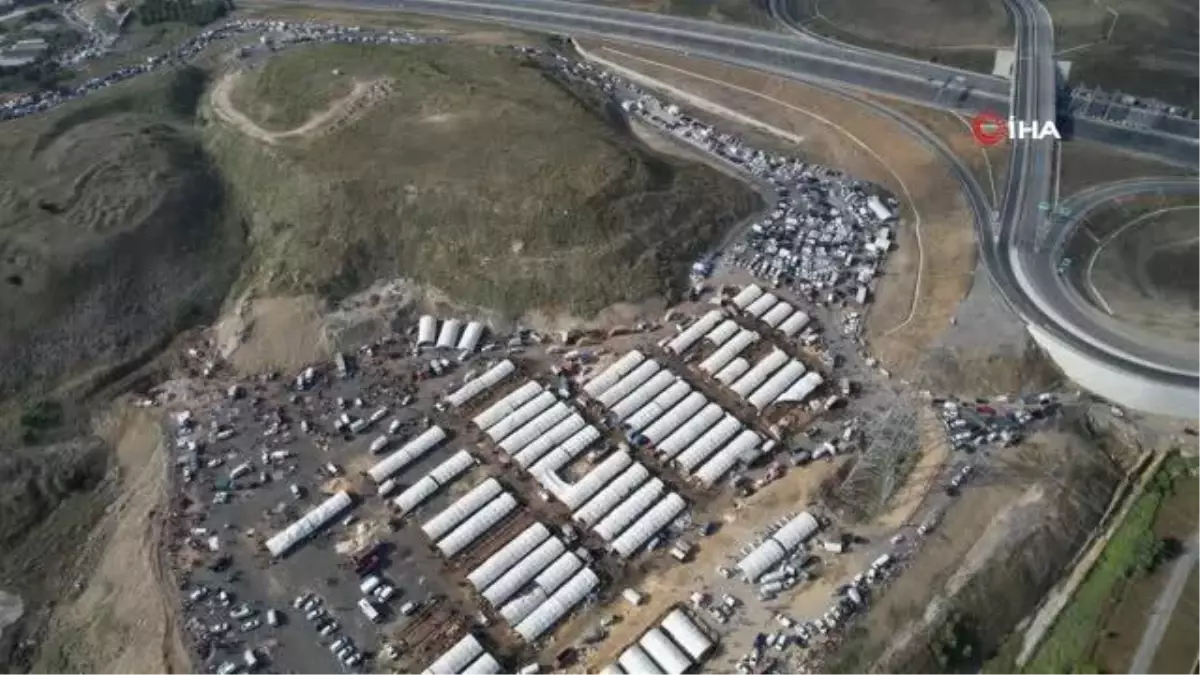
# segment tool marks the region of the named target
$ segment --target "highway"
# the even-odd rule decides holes
[[[320,4],[375,8],[392,8],[415,13],[477,19],[546,31],[605,37],[679,51],[739,65],[786,74],[795,79],[883,94],[933,107],[967,113],[989,110],[1005,115],[1009,110],[1010,82],[1004,78],[845,45],[834,41],[807,39],[776,32],[564,0],[321,0]],[[1066,125],[1076,137],[1116,146],[1180,165],[1197,166],[1197,139],[1111,124],[1081,117]]]
[[[602,36],[669,49],[823,85],[880,93],[926,105],[963,112],[994,110],[1026,121],[1062,121],[1059,100],[1060,83],[1054,56],[1054,30],[1050,14],[1038,0],[1005,0],[1016,30],[1013,81],[822,40],[682,18],[560,0],[324,0],[323,4],[393,8],[416,13],[485,20],[545,31]],[[990,230],[980,202],[982,193],[973,177],[958,175],[976,215],[976,227],[986,270],[1006,300],[1045,347],[1043,340],[1052,340],[1055,359],[1067,351],[1076,371],[1094,366],[1105,373],[1096,392],[1119,400],[1113,390],[1134,383],[1139,390],[1156,390],[1156,401],[1200,386],[1195,361],[1183,359],[1172,349],[1135,339],[1122,327],[1106,321],[1069,297],[1056,270],[1056,248],[1043,245],[1047,207],[1053,206],[1052,184],[1055,168],[1054,139],[1012,139],[1009,177],[999,209],[1001,215],[997,230]],[[1197,164],[1197,140],[1110,125],[1094,120],[1075,120],[1074,134],[1189,166]],[[960,175],[963,165],[942,145],[938,149]],[[946,81],[959,83],[952,96],[945,92]],[[927,133],[919,133],[928,144],[941,145]]]

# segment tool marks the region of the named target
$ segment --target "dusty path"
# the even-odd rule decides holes
[[[268,144],[277,144],[287,139],[309,136],[331,127],[361,109],[362,105],[386,92],[387,84],[384,80],[356,81],[350,93],[334,101],[329,108],[310,117],[304,124],[286,131],[270,131],[261,127],[232,104],[231,94],[243,75],[243,71],[233,71],[222,77],[213,89],[211,96],[212,109],[219,118],[235,127],[244,134]]]
[[[35,673],[67,668],[84,672],[144,672],[175,673],[192,671],[178,628],[172,581],[160,558],[160,548],[165,512],[168,506],[166,454],[155,413],[145,410],[129,410],[117,414],[104,433],[114,445],[122,478],[119,497],[108,509],[97,530],[97,538],[84,546],[98,546],[98,556],[90,573],[82,582],[82,593],[57,608],[50,627],[50,637],[42,651],[41,663],[34,665]]]
[[[1175,609],[1187,583],[1188,577],[1200,558],[1200,541],[1194,535],[1187,544],[1186,552],[1173,565],[1169,579],[1155,603],[1144,633],[1129,668],[1129,673],[1147,673],[1157,652]]]

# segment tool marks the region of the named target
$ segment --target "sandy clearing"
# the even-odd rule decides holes
[[[271,369],[293,371],[329,357],[331,350],[326,334],[321,302],[313,296],[244,298],[216,324],[214,332],[220,353],[239,373],[252,374]]]
[[[100,548],[96,563],[80,594],[55,610],[42,660],[51,657],[58,663],[68,663],[85,671],[124,673],[173,673],[193,671],[178,630],[172,580],[160,557],[160,544],[168,495],[165,448],[155,412],[130,408],[116,413],[100,431],[115,446],[117,463],[122,476],[122,490],[98,527],[97,540],[86,545]],[[44,666],[35,665],[33,671],[47,671]]]
[[[364,106],[387,92],[387,84],[385,80],[355,81],[350,93],[336,100],[325,110],[311,116],[304,124],[286,131],[270,131],[261,127],[232,104],[231,95],[245,72],[238,70],[226,74],[215,85],[211,94],[212,108],[218,117],[237,128],[240,132],[262,142],[274,145],[288,139],[314,135],[334,126],[359,110]]]

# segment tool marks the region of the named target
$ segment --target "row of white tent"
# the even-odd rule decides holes
[[[531,642],[549,630],[591,594],[599,584],[599,578],[585,563],[585,554],[568,551],[566,546],[559,538],[552,536],[548,527],[539,522],[531,525],[491,555],[467,576],[469,582],[522,638]]]
[[[575,512],[577,521],[594,528],[618,555],[629,558],[678,516],[686,508],[682,498],[675,494],[664,494],[661,481],[652,481],[646,487],[641,484],[650,478],[649,471],[626,452],[613,453],[572,484],[564,480],[559,473],[603,436],[597,428],[587,423],[571,403],[561,401],[551,392],[531,381],[515,389],[475,417],[472,421],[522,468],[527,470],[553,497]]]
[[[766,291],[754,284],[745,287],[731,300],[731,304],[738,309],[779,331],[787,338],[796,337],[810,322],[810,317],[805,313],[796,309],[790,304],[772,293]]]
[[[478,321],[470,321],[464,325],[462,321],[453,318],[443,321],[439,331],[437,319],[430,315],[422,315],[418,320],[418,328],[417,343],[418,347],[432,346],[438,348],[454,349],[470,352],[476,349],[484,333],[484,325]]]
[[[426,668],[422,675],[448,675],[465,674],[488,675],[497,674],[503,672],[502,667],[494,657],[484,649],[481,643],[472,635],[468,633]]]
[[[600,674],[677,675],[686,672],[704,661],[716,644],[680,607],[669,612],[659,626],[650,628],[635,642],[629,645],[619,656],[617,661],[601,670]]]
[[[745,581],[753,583],[764,574],[778,565],[788,556],[819,531],[820,523],[813,515],[805,511],[784,523],[773,533],[738,562],[736,566]]]
[[[439,513],[422,524],[422,529],[443,555],[448,558],[455,556],[496,526],[517,508],[518,502],[512,494],[505,490],[495,478],[487,478]]]
[[[606,406],[631,436],[653,446],[664,461],[669,461],[684,475],[691,476],[704,487],[711,487],[740,461],[756,456],[764,440],[716,403],[711,403],[685,381],[635,349],[628,353],[584,385],[584,393]]]
[[[776,403],[790,402],[801,403],[823,383],[823,377],[815,371],[806,373],[806,368],[799,360],[791,359],[778,347],[753,364],[739,355],[760,339],[759,333],[738,327],[734,322],[728,320],[702,338],[714,345],[715,350],[697,366],[700,370],[710,376],[761,411]],[[727,325],[731,330],[722,330]]]
[[[458,389],[446,396],[446,402],[453,407],[460,407],[479,395],[489,390],[516,372],[516,366],[507,358],[494,365],[482,374],[466,382]]]

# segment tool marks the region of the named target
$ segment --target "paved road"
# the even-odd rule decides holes
[[[1129,672],[1137,674],[1148,673],[1149,669],[1192,570],[1200,560],[1200,539],[1194,536],[1189,540],[1185,553],[1173,564],[1170,576],[1153,607],[1145,631],[1129,667]]]
[[[779,33],[561,0],[323,0],[327,4],[396,8],[417,13],[482,19],[541,30],[605,36],[667,48],[821,84],[880,92],[928,105],[962,111],[985,109],[1009,110],[1018,119],[1045,121],[1060,118],[1058,72],[1054,58],[1053,25],[1048,11],[1036,0],[1005,0],[1016,29],[1016,66],[1010,92],[1006,80],[820,40],[804,39]],[[975,212],[985,267],[1010,305],[1028,323],[1068,346],[1076,357],[1133,378],[1140,387],[1196,387],[1200,380],[1193,371],[1123,338],[1114,329],[1083,322],[1053,289],[1059,287],[1058,276],[1044,274],[1058,262],[1042,244],[1045,220],[1042,210],[1051,200],[1055,145],[1052,140],[1012,140],[1009,179],[1000,208],[1001,218],[997,232],[990,232],[972,190],[974,179],[962,181]],[[1093,132],[1107,141],[1194,165],[1197,160],[1196,141],[1079,120],[1074,131],[1080,136]],[[946,97],[943,86],[947,79],[965,83],[960,94]],[[953,153],[943,153],[954,165]]]
[[[938,108],[970,113],[985,110],[1007,113],[1010,100],[1010,83],[1006,79],[915,59],[848,46],[838,42],[806,39],[783,33],[564,0],[321,0],[320,4],[394,8],[411,12],[453,17],[482,18],[501,23],[549,31],[608,37],[686,52],[705,57],[761,69],[783,70],[789,77],[881,93]],[[1182,165],[1197,166],[1197,139],[1119,126],[1082,118],[1068,125],[1078,137],[1113,145]]]

